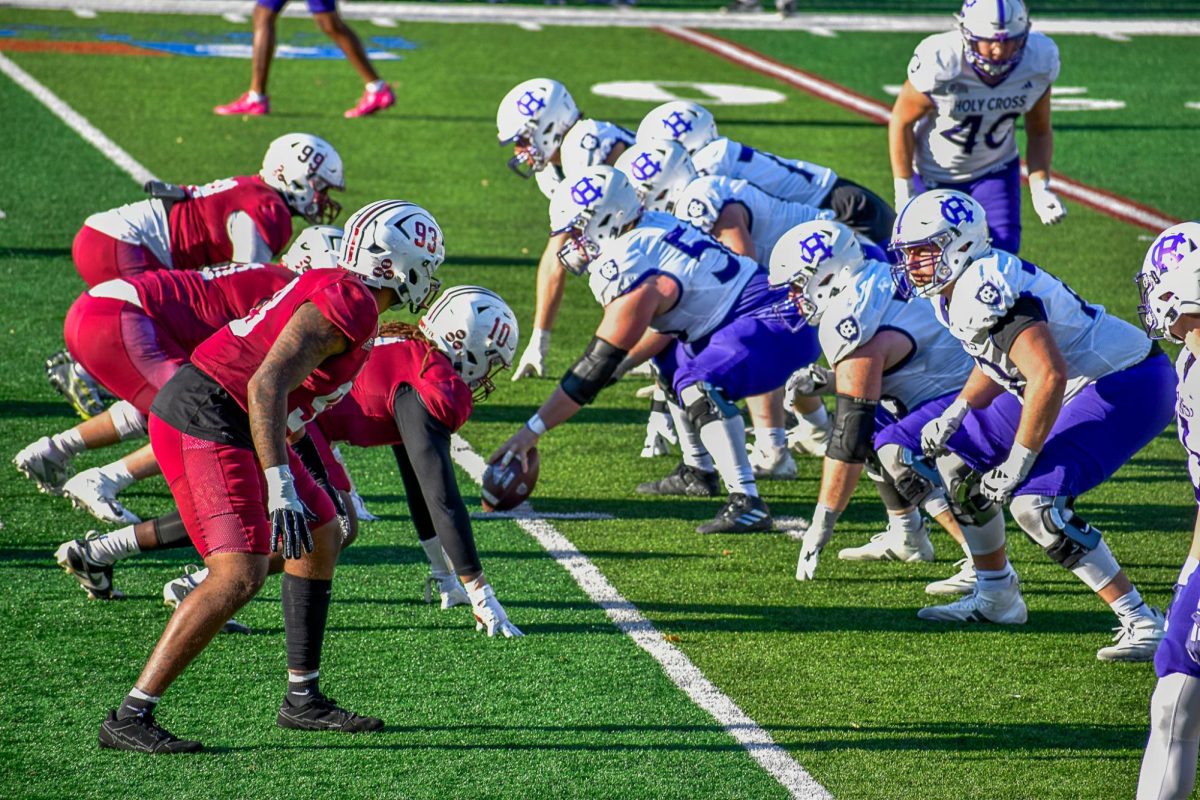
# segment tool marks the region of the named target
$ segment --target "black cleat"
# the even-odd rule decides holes
[[[751,497],[742,493],[732,493],[727,504],[717,515],[713,521],[696,527],[697,533],[740,533],[769,531],[773,529],[773,522],[768,507],[760,497]]]
[[[385,723],[379,718],[361,716],[338,706],[335,700],[318,693],[308,704],[298,706],[293,705],[286,697],[279,711],[276,722],[279,727],[305,730],[326,730],[352,733],[378,731],[383,729]]]
[[[74,576],[91,599],[111,600],[124,598],[124,594],[112,586],[113,566],[96,560],[91,556],[90,541],[100,535],[97,531],[89,531],[85,538],[63,543],[56,551],[55,556],[57,562],[65,571]]]
[[[636,490],[638,494],[657,495],[679,495],[699,497],[714,497],[720,494],[719,480],[716,471],[709,472],[687,465],[681,462],[671,474],[660,480],[639,484]]]
[[[103,748],[155,754],[190,753],[202,751],[203,747],[200,741],[181,740],[157,724],[153,715],[149,713],[123,719],[118,719],[115,711],[110,711],[109,715],[102,723],[99,733],[99,746]]]

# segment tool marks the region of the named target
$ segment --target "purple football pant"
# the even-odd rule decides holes
[[[992,241],[993,247],[1014,254],[1018,253],[1021,237],[1021,191],[1019,159],[1013,159],[1008,164],[978,179],[958,183],[944,182],[933,184],[924,182],[919,175],[914,175],[915,188],[919,193],[933,188],[956,190],[971,196],[984,208]]]
[[[1156,651],[1154,662],[1157,676],[1161,678],[1172,673],[1180,673],[1200,678],[1200,666],[1187,654],[1186,643],[1193,626],[1192,614],[1196,612],[1200,601],[1200,576],[1194,573],[1172,602],[1167,613],[1167,633]]]
[[[336,0],[306,0],[309,12],[314,14],[319,13],[327,13],[335,11],[336,7]],[[264,7],[276,13],[280,12],[289,0],[257,0],[257,5]]]

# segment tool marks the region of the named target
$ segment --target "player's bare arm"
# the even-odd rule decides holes
[[[1067,379],[1067,367],[1046,322],[1037,322],[1019,334],[1009,353],[1010,358],[1026,378],[1026,386],[1023,395],[1024,402],[1015,442],[1033,451],[1040,452],[1061,411]]]
[[[725,245],[734,252],[757,260],[757,254],[749,229],[749,216],[744,206],[737,202],[727,204],[721,211],[711,231],[711,235]]]
[[[893,175],[896,180],[911,180],[914,174],[912,164],[915,147],[914,124],[927,114],[936,110],[933,102],[925,95],[914,88],[906,79],[893,106],[889,120],[888,131],[889,151]]]

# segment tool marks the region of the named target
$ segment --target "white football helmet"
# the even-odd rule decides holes
[[[493,374],[511,366],[518,346],[519,330],[515,315],[499,295],[483,287],[466,285],[448,288],[419,321],[419,328],[450,360],[455,369],[471,389],[475,400],[482,401],[495,389]]]
[[[1030,26],[1028,13],[1022,0],[965,0],[962,9],[955,17],[963,37],[966,58],[973,68],[987,78],[999,78],[1014,69],[1021,59]],[[978,51],[979,42],[1015,42],[1015,49],[1007,57],[994,60]]]
[[[568,240],[558,253],[558,257],[565,269],[576,275],[585,274],[589,263],[597,257],[604,243],[619,236],[640,218],[642,209],[637,193],[624,174],[609,166],[600,166],[587,169],[572,180],[563,181],[555,190],[550,203],[551,232],[568,234]]]
[[[1181,314],[1200,314],[1200,221],[1190,221],[1177,224],[1163,231],[1154,241],[1145,256],[1141,270],[1135,279],[1140,291],[1139,315],[1144,328],[1151,337],[1181,343],[1180,339],[1170,332],[1171,327]]]
[[[676,141],[659,140],[648,143],[639,142],[625,150],[614,165],[629,179],[646,210],[672,213],[677,199],[685,187],[699,176],[685,148]]]
[[[330,189],[344,190],[345,185],[342,161],[336,150],[326,141],[316,136],[302,133],[291,133],[280,137],[271,142],[264,156],[260,176],[265,183],[281,193],[290,207],[310,222],[325,225],[331,224],[341,214],[342,206],[327,195]]]
[[[637,138],[639,142],[659,141],[665,139],[677,141],[684,146],[689,155],[693,155],[718,137],[716,124],[712,113],[695,102],[678,100],[665,103],[651,110],[642,120],[637,131]]]
[[[978,202],[968,195],[953,190],[939,189],[926,192],[910,199],[895,219],[890,249],[898,255],[892,270],[893,278],[901,294],[906,296],[932,297],[958,278],[972,261],[991,252],[991,242],[984,210]],[[914,274],[921,274],[923,282],[913,280]],[[933,271],[927,276],[923,273],[931,267]]]
[[[581,119],[572,126],[564,138],[560,147],[560,164],[566,178],[570,179],[588,167],[605,164],[614,146],[619,140],[612,137],[605,137],[600,134],[602,123],[593,119]]]
[[[499,143],[503,146],[515,146],[514,154],[508,163],[509,167],[524,179],[545,168],[551,158],[560,147],[567,132],[581,115],[572,97],[563,84],[552,79],[536,78],[520,83],[506,94],[498,107],[496,119]]]
[[[335,226],[316,225],[303,229],[286,253],[280,258],[280,265],[299,275],[311,269],[336,268],[344,230]]]
[[[773,286],[790,285],[791,298],[810,323],[818,323],[829,300],[840,291],[843,277],[854,274],[865,263],[863,250],[854,231],[839,222],[828,220],[815,220],[795,226],[782,235],[773,247],[769,261],[769,283]]]
[[[444,259],[444,247],[441,229],[428,211],[412,203],[398,200],[384,200],[367,205],[351,216],[347,223],[337,266],[358,274],[367,286],[394,288],[402,303],[406,303],[414,314],[427,307],[441,284],[432,276]]]

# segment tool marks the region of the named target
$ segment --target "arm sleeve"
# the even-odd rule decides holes
[[[435,531],[455,570],[460,574],[470,574],[482,571],[472,532],[469,514],[459,491],[450,454],[450,430],[430,414],[423,404],[417,392],[406,386],[395,395],[393,411],[404,444],[394,448],[415,524],[422,539],[427,539],[429,530]]]
[[[1047,317],[1044,307],[1038,299],[1030,295],[1023,295],[1010,307],[1006,314],[996,321],[989,331],[990,336],[999,348],[1006,353],[1010,351],[1015,341],[1022,332],[1036,323],[1046,321]]]
[[[244,211],[235,211],[228,217],[226,225],[232,247],[231,261],[238,263],[266,263],[272,261],[273,253],[269,245],[261,235],[253,218]]]

